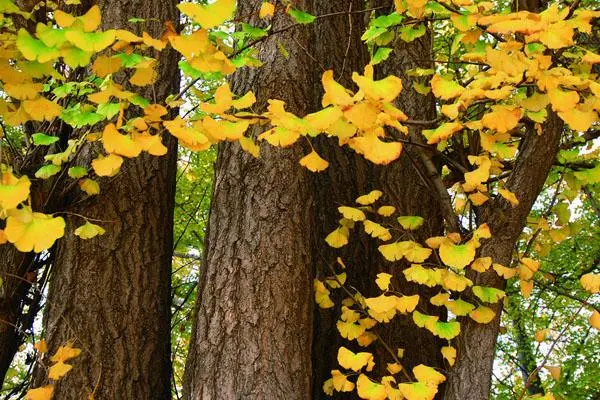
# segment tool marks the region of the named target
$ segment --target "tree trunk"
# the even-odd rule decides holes
[[[29,327],[25,324],[23,312],[31,283],[27,280],[29,269],[33,265],[34,257],[33,253],[19,253],[12,244],[0,245],[0,279],[2,283],[0,287],[0,389],[14,357],[24,339],[24,331]]]
[[[411,265],[404,263],[388,263],[379,252],[377,240],[355,229],[348,245],[339,250],[330,249],[324,241],[325,236],[338,226],[337,206],[352,205],[357,197],[376,189],[385,192],[381,204],[395,205],[398,215],[421,215],[428,223],[416,234],[421,239],[441,234],[443,230],[443,222],[432,191],[420,178],[423,174],[413,162],[419,159],[413,148],[406,146],[400,159],[385,167],[372,164],[351,150],[342,148],[331,139],[319,138],[315,148],[331,164],[326,171],[314,175],[316,220],[314,234],[314,251],[316,275],[323,277],[331,274],[328,265],[334,265],[336,257],[341,256],[348,267],[348,282],[367,296],[378,296],[380,291],[375,284],[376,275],[381,272],[392,273],[399,278],[392,284],[405,294],[419,293],[421,297],[420,310],[427,313],[440,315],[442,311],[430,305],[428,299],[433,294],[431,290],[406,282],[400,272]],[[360,38],[365,29],[368,14],[354,13],[320,20],[315,23],[314,55],[320,65],[327,69],[333,69],[335,78],[347,88],[355,88],[351,79],[352,71],[361,72],[369,60],[368,50]],[[422,61],[431,58],[431,39],[429,34],[410,44],[399,40],[390,58],[377,73],[381,76],[393,74],[401,77],[405,86],[397,105],[413,119],[425,120],[434,119],[434,97],[418,95],[412,88],[403,72],[414,67],[430,68],[430,63]],[[403,364],[408,369],[422,363],[444,369],[440,349],[445,344],[423,329],[414,329],[409,317],[397,316],[393,322],[377,328],[378,333],[392,349],[400,347],[406,349]],[[339,317],[330,310],[319,310],[315,315],[315,324],[313,350],[313,398],[326,398],[322,388],[323,384],[331,375],[331,370],[339,368],[336,357],[339,346],[353,347],[339,334],[335,325]],[[314,1],[316,15],[347,11],[359,11],[365,8],[365,1],[337,2]],[[386,362],[394,362],[382,345],[375,343],[378,373],[385,374]],[[314,99],[319,105],[323,92],[319,84]],[[390,5],[390,11],[393,7],[392,2],[383,1],[375,5]]]
[[[82,355],[73,361],[73,370],[56,385],[55,399],[81,399],[93,392],[95,399],[165,399],[170,397],[170,289],[171,257],[173,243],[172,230],[177,153],[175,140],[170,136],[162,139],[170,151],[163,157],[142,156],[125,162],[119,176],[103,182],[101,194],[72,211],[87,217],[105,221],[106,235],[90,240],[80,240],[72,231],[83,222],[79,217],[68,217],[65,237],[59,244],[51,281],[45,319],[46,337],[51,353],[67,341],[74,341],[74,346],[82,348]],[[179,21],[175,0],[103,0],[99,2],[102,11],[104,28],[135,28],[126,21],[133,17],[149,19],[143,28],[155,37],[160,37],[164,20]],[[141,93],[158,103],[179,90],[179,78],[176,54],[163,54],[155,86]],[[41,382],[44,370],[37,375],[37,385]]]
[[[243,152],[238,144],[220,144],[218,154],[207,238],[205,266],[200,278],[197,311],[186,369],[184,397],[188,399],[306,399],[310,397],[311,382],[312,282],[311,233],[313,204],[310,173],[297,164],[303,152],[298,145],[282,150],[266,145],[261,146],[261,156],[258,160]],[[302,116],[312,108],[313,64],[305,50],[309,45],[309,28],[298,27],[264,41],[259,47],[259,58],[265,64],[259,69],[243,68],[232,78],[232,90],[240,95],[253,89],[257,96],[256,110],[264,110],[270,97],[284,100],[288,110]],[[257,17],[262,0],[238,1],[237,17],[255,25],[265,25]],[[275,30],[291,23],[285,13],[277,13],[272,23]],[[306,1],[297,1],[294,6],[309,11]],[[289,53],[287,58],[278,49],[282,45]]]

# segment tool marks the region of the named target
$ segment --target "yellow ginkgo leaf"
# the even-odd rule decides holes
[[[34,251],[37,253],[49,249],[53,245],[56,240],[64,235],[65,222],[62,217],[53,217],[50,215],[34,212],[28,207],[22,207],[24,208],[11,210],[6,221],[6,225],[4,232],[8,241],[14,244],[17,249],[22,252],[27,252]]]
[[[142,150],[141,146],[128,135],[119,133],[115,125],[111,123],[105,126],[102,136],[102,143],[107,153],[112,153],[126,157],[136,157],[140,154]]]
[[[474,260],[470,267],[474,270],[478,272],[484,272],[488,270],[491,267],[492,263],[492,258],[490,257],[482,257]]]
[[[342,214],[344,218],[354,221],[362,221],[366,219],[366,218],[365,214],[360,210],[352,207],[343,206],[339,206],[341,207],[338,207],[338,211]]]
[[[431,130],[423,130],[423,134],[428,140],[427,144],[436,144],[442,141],[442,140],[446,140],[453,136],[457,132],[463,129],[462,123],[452,122],[442,124],[435,129]]]
[[[420,296],[417,294],[410,296],[406,296],[396,297],[396,304],[395,306],[397,311],[401,313],[409,313],[414,311],[417,306],[419,302]]]
[[[457,353],[455,348],[451,346],[443,346],[441,350],[442,355],[446,360],[451,367],[455,364],[456,358]]]
[[[100,193],[100,189],[99,184],[95,181],[91,179],[87,178],[80,180],[79,183],[80,188],[90,196],[99,194]]]
[[[392,275],[387,273],[379,273],[378,275],[377,273],[376,283],[379,288],[383,291],[387,291],[389,287],[391,281]]]
[[[83,239],[90,239],[99,235],[103,235],[106,231],[98,225],[86,221],[86,223],[75,230],[73,233]]]
[[[348,106],[354,104],[354,99],[343,86],[338,83],[334,80],[334,70],[329,70],[324,72],[322,78],[322,84],[325,91],[322,101],[322,106],[325,107],[329,105]]]
[[[550,102],[554,111],[561,112],[567,111],[573,109],[578,103],[580,98],[579,94],[575,91],[567,90],[567,91],[557,88],[548,91],[548,93]]]
[[[38,98],[33,100],[26,100],[22,102],[22,106],[32,120],[37,121],[50,121],[57,117],[61,114],[62,108],[60,105],[47,99],[43,97]]]
[[[396,304],[397,300],[397,297],[392,295],[390,296],[383,294],[379,296],[372,298],[365,298],[365,302],[368,307],[376,313],[386,313],[390,310],[395,309]]]
[[[86,32],[92,32],[98,29],[100,25],[101,21],[101,11],[98,5],[93,5],[83,16],[75,17],[60,10],[55,10],[54,15],[56,23],[61,27],[66,28],[73,26],[75,23],[79,23],[81,27]]]
[[[561,367],[557,366],[544,366],[545,369],[549,371],[553,379],[557,381],[560,380],[561,372]]]
[[[385,241],[390,240],[392,236],[388,229],[384,227],[379,224],[369,220],[364,220],[363,225],[366,233],[370,235],[375,238],[379,238],[380,240]]]
[[[364,352],[360,352],[356,354],[344,347],[339,347],[338,354],[337,358],[338,362],[343,368],[352,370],[358,372],[365,367],[368,372],[374,367],[373,355],[372,353]]]
[[[0,209],[11,209],[15,208],[29,197],[29,192],[31,184],[29,178],[25,175],[18,178],[9,171],[5,171],[0,176]]]
[[[352,79],[364,94],[367,99],[377,101],[391,102],[399,95],[403,88],[402,80],[396,76],[390,75],[383,79],[376,81],[372,79],[373,73],[373,66],[369,64],[365,67],[365,75],[362,76],[355,72],[352,74]]]
[[[582,111],[579,106],[562,111],[558,112],[559,117],[568,124],[571,129],[582,132],[586,131],[591,127],[594,122],[598,121],[598,115],[596,111],[592,110]]]
[[[41,340],[35,343],[34,346],[35,349],[42,354],[47,352],[48,351],[48,347],[46,341],[43,339],[41,339]]]
[[[596,310],[594,310],[589,320],[590,325],[596,329],[596,330],[600,330],[600,312],[599,312]]]
[[[308,169],[313,172],[319,172],[323,171],[328,168],[329,163],[325,160],[319,156],[319,155],[316,151],[312,150],[309,154],[300,159],[299,163]]]
[[[262,19],[266,18],[271,17],[273,16],[275,11],[275,5],[269,2],[263,2],[260,9],[259,13],[259,17]]]
[[[443,78],[442,76],[435,74],[431,80],[431,85],[434,95],[438,98],[445,100],[449,100],[459,96],[463,93],[465,89],[456,82],[452,80]]]
[[[98,176],[105,177],[103,176],[111,177],[116,175],[119,171],[123,162],[123,158],[115,154],[110,154],[105,157],[100,155],[100,156],[92,161],[92,167]]]
[[[377,213],[385,217],[388,217],[394,214],[396,210],[395,207],[391,206],[382,206],[378,208]]]
[[[314,282],[315,300],[320,307],[325,309],[333,307],[334,305],[333,301],[329,298],[330,290],[325,287],[324,283],[319,280],[315,279]]]
[[[517,269],[515,268],[509,268],[504,266],[496,263],[492,265],[492,267],[497,274],[505,279],[509,279],[513,277],[517,274]]]
[[[456,245],[449,241],[448,240],[440,245],[439,254],[443,263],[453,268],[463,269],[475,259],[476,250],[474,243],[470,241],[461,245]]]
[[[28,400],[51,400],[53,396],[54,390],[54,385],[48,385],[39,388],[33,389],[28,390],[25,397]]]
[[[120,70],[122,63],[121,58],[115,57],[106,56],[102,55],[97,57],[94,62],[92,66],[92,70],[95,74],[101,78],[103,78],[110,74],[114,73]]]
[[[59,347],[55,353],[50,359],[50,361],[55,362],[64,362],[76,357],[78,357],[81,353],[81,349],[72,347],[70,343]]]
[[[145,151],[152,155],[156,156],[160,156],[165,155],[168,151],[167,147],[162,144],[161,136],[157,134],[158,135],[151,135],[147,133],[133,133],[132,136],[133,141],[140,147],[142,151]]]
[[[355,386],[353,382],[352,382],[347,379],[347,375],[343,374],[340,370],[332,370],[332,380],[333,386],[336,391],[345,392],[349,392],[353,391]]]
[[[492,111],[484,115],[481,121],[483,126],[500,133],[505,133],[515,128],[519,122],[523,114],[522,108],[516,107],[512,107],[500,105],[492,106]]]
[[[551,25],[549,28],[541,32],[540,31],[539,40],[550,49],[559,49],[573,45],[574,41],[573,42],[574,31],[573,26],[569,22],[571,21],[561,21]]]
[[[432,250],[423,247],[418,243],[411,241],[403,241],[386,245],[382,245],[378,248],[381,254],[389,261],[398,261],[404,258],[411,262],[420,263],[425,261],[431,254]]]
[[[588,273],[581,276],[580,281],[581,286],[587,291],[593,294],[600,293],[600,274]]]
[[[376,202],[383,194],[380,190],[374,190],[369,193],[361,196],[356,199],[356,202],[361,205],[370,205]]]
[[[457,274],[450,270],[445,269],[441,271],[441,283],[444,288],[448,290],[460,292],[464,291],[468,287],[472,286],[473,282],[465,276]]]
[[[470,317],[477,322],[482,324],[486,324],[492,321],[496,314],[490,307],[480,306],[468,314]]]
[[[406,399],[411,400],[433,400],[437,392],[437,387],[435,386],[429,385],[423,382],[417,382],[413,383],[401,383],[398,387],[401,393]]]
[[[506,189],[498,189],[498,193],[514,207],[518,206],[519,202],[519,201],[514,193]]]
[[[141,87],[151,85],[155,82],[158,76],[157,72],[155,68],[155,62],[150,62],[145,66],[136,68],[135,72],[129,80],[130,83],[136,86],[140,86]]]
[[[344,246],[348,243],[349,232],[347,228],[340,226],[335,230],[328,235],[325,239],[328,245],[334,248],[340,248]]]
[[[63,377],[73,368],[72,365],[61,362],[59,362],[52,365],[49,369],[48,374],[48,378],[54,380],[59,380]]]
[[[419,382],[422,382],[431,385],[436,386],[442,383],[446,380],[446,377],[442,374],[436,371],[434,368],[421,364],[413,368],[413,373]]]
[[[463,189],[467,192],[473,191],[479,187],[482,183],[488,180],[490,174],[490,170],[492,166],[491,160],[486,156],[468,156],[469,160],[472,164],[480,166],[478,168],[472,171],[468,172],[464,174],[465,182],[463,185]]]
[[[425,219],[419,216],[401,216],[396,219],[405,230],[415,230],[419,228],[423,225]]]
[[[376,164],[386,165],[395,160],[399,157],[402,151],[402,144],[398,142],[384,142],[374,135],[368,135],[366,136],[358,137],[351,139],[349,143],[350,147],[358,153],[363,155],[368,160]]]
[[[191,18],[196,23],[200,24],[205,29],[213,28],[220,25],[232,16],[236,6],[236,0],[217,0],[209,5],[203,5],[192,3],[182,3],[177,6],[181,12]]]
[[[385,400],[387,397],[387,392],[385,386],[373,381],[363,374],[360,374],[357,380],[356,386],[358,395],[361,399],[374,400]]]
[[[543,329],[537,330],[534,336],[535,341],[539,343],[539,342],[543,342],[550,333],[551,332],[550,329],[547,328]]]
[[[526,298],[530,297],[532,291],[534,286],[534,282],[532,281],[524,281],[522,280],[518,283],[520,283],[520,290],[523,297]]]

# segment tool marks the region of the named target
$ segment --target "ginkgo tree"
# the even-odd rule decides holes
[[[600,181],[595,140],[600,106],[600,88],[596,67],[600,59],[593,45],[600,13],[576,1],[570,4],[553,3],[543,10],[517,1],[512,11],[504,4],[485,1],[394,1],[393,7],[346,11],[373,15],[362,39],[372,54],[371,62],[351,75],[352,86],[339,83],[334,70],[325,70],[319,78],[323,94],[319,108],[308,112],[275,97],[259,101],[253,92],[221,84],[211,96],[186,112],[186,93],[209,80],[220,81],[237,70],[262,68],[261,54],[254,49],[264,41],[317,25],[328,15],[313,15],[294,4],[263,2],[252,19],[290,21],[287,25],[263,28],[242,22],[238,37],[213,29],[231,19],[237,6],[234,0],[218,0],[207,5],[183,3],[178,6],[191,25],[180,33],[168,22],[161,38],[120,29],[100,30],[101,12],[96,5],[80,15],[66,13],[56,4],[43,4],[49,20],[26,30],[19,21],[35,22],[34,14],[21,9],[9,0],[0,2],[5,34],[0,77],[5,97],[0,104],[3,132],[0,195],[1,241],[21,252],[44,253],[66,234],[60,195],[76,187],[85,198],[99,195],[105,183],[143,153],[162,158],[169,152],[164,143],[169,134],[190,151],[204,151],[217,144],[234,143],[254,159],[277,148],[298,148],[300,139],[310,142],[310,150],[293,162],[318,175],[332,167],[315,143],[323,137],[335,139],[327,144],[344,147],[374,164],[390,167],[412,147],[418,156],[416,172],[437,199],[445,225],[442,234],[420,240],[416,234],[427,221],[421,215],[400,215],[381,187],[329,212],[339,212],[339,225],[322,241],[335,249],[350,245],[359,230],[376,242],[379,253],[388,262],[409,267],[376,275],[377,293],[363,293],[347,276],[353,260],[340,258],[331,271],[320,271],[313,288],[319,307],[337,309],[339,335],[354,346],[384,348],[383,352],[353,351],[342,345],[336,349],[339,367],[323,385],[324,393],[354,392],[363,399],[433,399],[445,382],[444,399],[486,398],[490,385],[493,355],[508,279],[518,280],[522,296],[529,296],[537,282],[540,264],[530,253],[572,234],[566,210],[583,189]],[[448,367],[444,374],[425,364],[404,368],[402,349],[392,347],[376,332],[396,318],[403,318],[444,342],[440,352]],[[395,45],[416,40],[429,32],[436,44],[436,34],[452,38],[449,48],[432,54],[432,68],[395,72],[415,78],[407,81],[392,74],[379,77],[376,67],[394,57]],[[131,90],[156,85],[158,63],[174,51],[181,57],[180,68],[189,81],[182,91],[160,99]],[[397,104],[407,87],[435,100],[436,116],[430,120],[415,120]],[[108,228],[82,214],[81,223],[72,233],[84,240],[100,240]],[[541,215],[528,216],[546,182],[556,192],[550,208]],[[438,292],[435,296],[406,295],[397,289],[405,281]],[[600,275],[591,272],[581,277],[582,287],[591,293],[598,293]],[[598,329],[599,313],[586,302],[580,307],[591,311],[590,323]],[[191,371],[190,396],[203,392]],[[423,312],[423,301],[441,310],[435,315]],[[288,50],[280,44],[276,57],[289,58]],[[385,374],[373,374],[374,365],[387,365]],[[343,293],[338,303],[329,296],[335,291]],[[514,247],[520,238],[528,243],[523,249]],[[68,371],[53,374],[57,381]]]

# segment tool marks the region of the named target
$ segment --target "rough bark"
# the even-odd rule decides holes
[[[0,287],[0,388],[7,372],[18,349],[24,339],[24,330],[26,329],[23,312],[26,305],[26,296],[31,285],[27,280],[26,274],[31,266],[34,258],[32,254],[19,253],[12,244],[5,244],[0,246],[0,279],[2,283]]]
[[[87,217],[105,221],[106,235],[85,242],[74,235],[73,230],[83,222],[77,217],[68,217],[65,237],[59,244],[52,274],[45,318],[45,335],[51,352],[69,340],[82,349],[82,355],[73,361],[73,370],[55,386],[55,399],[82,399],[92,392],[95,399],[165,399],[170,397],[170,270],[173,241],[172,229],[177,151],[174,139],[169,137],[162,140],[170,151],[163,157],[142,156],[125,162],[119,175],[103,182],[102,194],[70,210]],[[148,0],[99,1],[102,12],[104,28],[136,28],[126,21],[133,16],[151,20],[143,28],[155,37],[161,36],[163,20],[178,21],[176,1]],[[160,102],[180,88],[176,55],[163,53],[156,83],[153,88],[142,93],[153,101]],[[44,371],[38,371],[36,384],[43,382]]]
[[[297,164],[302,153],[299,145],[284,150],[262,145],[259,160],[243,152],[238,144],[223,144],[219,146],[207,237],[205,267],[200,277],[198,305],[186,370],[184,393],[185,399],[305,399],[310,397],[312,310],[312,276],[311,237],[312,193],[309,173]],[[286,101],[286,109],[302,116],[312,108],[312,62],[305,50],[309,45],[309,28],[300,27],[266,40],[258,46],[259,58],[265,64],[259,69],[242,68],[232,78],[232,88],[238,95],[254,89],[258,99],[255,110],[265,110],[267,98],[276,98]],[[238,1],[237,17],[256,25],[265,24],[257,18],[262,0]],[[272,23],[275,30],[288,25],[291,19],[282,13],[277,13]],[[299,1],[294,5],[301,9],[310,10],[306,1]],[[286,60],[278,48],[281,44],[290,53]]]
[[[519,205],[513,208],[509,203],[501,198],[497,198],[481,210],[478,223],[488,223],[493,237],[482,245],[480,251],[483,257],[490,256],[497,264],[510,265],[514,246],[525,225],[527,217],[544,184],[559,148],[563,124],[556,114],[550,111],[541,136],[531,129],[521,146],[514,168],[505,186],[519,198]],[[495,348],[500,325],[500,318],[502,311],[502,301],[492,307],[497,316],[488,324],[479,324],[468,318],[461,320],[461,333],[457,339],[457,360],[455,365],[450,371],[445,396],[446,400],[482,400],[488,398],[490,389]],[[469,276],[475,285],[504,289],[507,282],[493,271]]]
[[[357,197],[376,189],[384,191],[381,204],[395,205],[398,215],[421,215],[427,220],[427,225],[417,234],[421,239],[442,233],[442,219],[432,191],[423,180],[415,149],[407,146],[399,160],[387,166],[374,165],[347,148],[340,148],[337,142],[323,138],[316,141],[315,148],[330,164],[329,169],[313,177],[316,199],[315,206],[314,254],[317,277],[331,275],[329,265],[334,265],[336,257],[341,256],[348,266],[348,282],[367,296],[377,296],[381,292],[374,284],[376,275],[381,272],[390,272],[399,278],[392,284],[405,294],[419,293],[422,297],[420,310],[429,314],[440,314],[426,301],[432,292],[406,282],[402,277],[401,271],[410,265],[386,262],[377,249],[379,243],[362,232],[360,227],[354,230],[349,244],[340,250],[329,249],[323,239],[337,226],[339,218],[337,207],[341,205],[352,205]],[[351,77],[353,71],[361,73],[369,58],[366,46],[360,39],[370,15],[356,12],[365,9],[364,1],[338,2],[314,1],[315,14],[320,15],[345,11],[354,13],[320,20],[315,23],[314,56],[321,67],[334,70],[334,76],[344,87],[356,89]],[[409,44],[399,41],[391,58],[378,72],[380,76],[392,74],[402,77],[405,88],[397,104],[413,119],[425,120],[434,118],[434,98],[418,95],[411,87],[404,73],[407,69],[418,67],[430,67],[422,61],[431,57],[431,37],[427,35],[421,39]],[[425,330],[415,329],[408,317],[399,316],[391,323],[377,328],[378,334],[393,348],[405,348],[404,366],[410,368],[421,363],[443,368],[443,362],[439,351],[442,343]],[[338,316],[330,310],[318,310],[315,314],[315,324],[313,350],[313,398],[325,398],[322,388],[324,381],[330,377],[331,370],[339,368],[336,357],[338,346],[352,347],[351,343],[341,337],[335,325]],[[382,345],[375,344],[378,372],[384,375],[386,362],[394,362]],[[322,95],[322,87],[317,85],[315,102],[319,105]],[[386,4],[391,6],[391,2],[380,1],[377,6]],[[317,69],[318,78],[323,71]]]

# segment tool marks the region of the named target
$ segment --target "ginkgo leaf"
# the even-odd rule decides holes
[[[509,279],[513,277],[517,274],[517,269],[515,268],[509,268],[504,266],[496,263],[492,265],[492,267],[497,274],[505,279]]]
[[[410,296],[406,296],[396,297],[396,304],[395,306],[397,311],[401,313],[406,313],[413,312],[419,303],[420,298],[421,297],[417,294]]]
[[[383,194],[380,190],[374,190],[369,193],[361,196],[356,199],[356,202],[361,205],[370,205],[376,202]]]
[[[34,344],[34,348],[40,353],[45,353],[48,351],[48,347],[46,341],[43,339],[42,339]]]
[[[496,303],[500,300],[505,297],[506,293],[502,290],[491,287],[477,286],[473,286],[472,289],[474,295],[478,297],[482,301],[488,303]]]
[[[107,124],[104,129],[102,136],[102,143],[107,153],[112,153],[126,157],[136,157],[140,154],[142,150],[141,146],[128,135],[119,133],[115,125],[113,124]]]
[[[587,291],[593,294],[600,293],[600,274],[588,273],[581,276],[580,281],[581,286]]]
[[[334,248],[340,248],[344,246],[348,243],[348,239],[349,233],[347,228],[343,227],[339,227],[328,235],[325,239],[328,245]]]
[[[343,374],[340,370],[332,370],[332,382],[333,386],[336,391],[345,392],[349,392],[353,391],[355,386],[353,382],[352,382],[347,379],[347,375]]]
[[[561,374],[561,367],[557,366],[544,366],[545,369],[549,371],[553,379],[556,381],[560,380]]]
[[[476,271],[481,273],[486,271],[491,267],[492,263],[492,258],[490,257],[482,257],[474,260],[470,266],[470,268]]]
[[[443,78],[442,76],[436,74],[432,77],[431,81],[431,85],[434,95],[438,98],[445,100],[449,100],[459,96],[463,93],[465,89],[456,82],[452,80]]]
[[[600,312],[599,312],[596,310],[594,310],[589,320],[590,325],[596,329],[596,330],[600,330]]]
[[[329,296],[330,292],[325,286],[324,283],[316,279],[314,281],[315,299],[316,303],[322,308],[326,309],[334,306],[333,302]]]
[[[86,32],[75,30],[68,30],[65,35],[68,41],[78,48],[87,52],[97,53],[105,49],[114,43],[116,37],[114,29],[103,32]]]
[[[357,153],[362,154],[368,160],[376,164],[386,165],[395,160],[399,157],[402,151],[402,144],[398,142],[387,142],[381,141],[377,136],[371,135],[352,138],[350,142],[350,147],[354,149]]]
[[[16,45],[18,49],[27,60],[34,61],[39,61],[40,63],[44,63],[55,60],[59,57],[60,53],[58,49],[46,46],[42,41],[34,38],[23,28],[21,28],[18,33],[17,38]]]
[[[122,61],[120,58],[101,55],[96,58],[92,66],[92,71],[98,76],[102,78],[106,77],[107,75],[112,74],[120,70],[122,66]]]
[[[419,216],[401,216],[397,218],[397,219],[401,226],[406,230],[415,230],[419,228],[423,225],[425,219]]]
[[[81,353],[81,349],[72,347],[70,343],[59,347],[55,353],[50,359],[50,361],[55,362],[64,362],[76,357],[78,357]]]
[[[59,362],[52,365],[49,369],[48,374],[48,378],[54,380],[59,380],[63,377],[73,368],[72,365],[61,362]]]
[[[357,380],[356,386],[358,395],[360,398],[370,400],[385,400],[387,397],[387,392],[384,386],[378,383],[373,381],[363,374],[360,374]]]
[[[417,243],[412,241],[404,241],[402,242],[397,242],[386,245],[379,246],[378,249],[383,256],[389,261],[398,261],[404,258],[411,262],[419,263],[425,261],[431,254],[432,250],[423,247]]]
[[[469,317],[470,317],[477,322],[482,324],[486,324],[492,321],[496,314],[491,308],[483,306],[479,306],[478,308],[469,313]]]
[[[339,206],[341,207],[338,207],[338,211],[342,214],[344,218],[354,221],[362,221],[366,219],[366,218],[365,214],[360,210],[352,207],[343,206]]]
[[[492,106],[492,111],[484,115],[481,121],[483,126],[492,130],[502,133],[507,132],[515,128],[519,122],[523,114],[522,109],[517,107],[499,106]]]
[[[379,238],[381,240],[386,241],[392,238],[391,234],[388,229],[384,227],[379,224],[369,220],[364,220],[363,225],[366,233],[370,235],[375,238]]]
[[[51,400],[53,396],[54,390],[54,385],[47,385],[42,387],[28,390],[25,396],[26,400]]]
[[[596,111],[592,110],[582,111],[578,105],[577,107],[573,107],[563,111],[558,112],[559,117],[568,124],[571,129],[578,131],[585,132],[591,127],[594,122],[598,121],[598,115]]]
[[[454,271],[443,269],[445,270],[441,270],[441,283],[444,288],[448,290],[460,292],[464,291],[466,288],[472,286],[473,282],[465,276],[452,272]]]
[[[266,18],[271,17],[273,16],[275,11],[275,5],[269,2],[263,2],[260,9],[259,13],[259,17],[262,19]]]
[[[75,230],[73,233],[83,239],[90,239],[99,235],[103,235],[106,231],[98,225],[86,221],[86,223]]]
[[[391,206],[382,206],[378,208],[377,213],[385,217],[388,217],[394,214],[396,210],[395,207]]]
[[[437,392],[437,387],[435,386],[429,385],[423,382],[416,382],[414,383],[400,383],[398,387],[402,395],[408,400],[433,400]]]
[[[518,206],[519,202],[519,201],[514,193],[506,189],[498,189],[498,193],[514,207]]]
[[[0,209],[11,209],[15,208],[29,197],[29,194],[31,183],[28,177],[24,175],[18,178],[9,171],[5,171],[0,176]]]
[[[451,346],[443,346],[441,350],[442,355],[446,360],[451,367],[455,364],[456,358],[457,353],[455,348]]]
[[[530,297],[531,294],[534,287],[534,282],[532,281],[524,281],[522,280],[519,282],[520,286],[520,290],[523,297],[526,298]]]
[[[397,300],[396,296],[387,296],[384,294],[380,295],[380,296],[372,298],[365,298],[365,302],[368,308],[377,313],[386,313],[391,310],[395,309]]]
[[[96,30],[99,28],[101,21],[101,11],[98,5],[93,5],[84,15],[77,17],[73,16],[60,10],[56,10],[54,13],[55,20],[57,24],[61,27],[66,28],[73,26],[75,23],[79,23],[85,32],[91,32]]]
[[[412,369],[413,373],[419,382],[422,382],[434,386],[436,386],[442,383],[447,379],[443,374],[437,372],[434,368],[420,364]]]
[[[395,76],[390,75],[383,79],[376,81],[372,79],[373,75],[373,66],[369,64],[365,68],[365,75],[362,76],[355,72],[352,74],[352,79],[363,92],[367,98],[371,100],[389,102],[394,100],[400,93],[403,87],[401,79]]]
[[[105,157],[100,155],[92,161],[92,167],[98,176],[105,177],[103,176],[111,177],[116,175],[119,171],[123,162],[123,158],[115,154],[110,154]]]
[[[37,253],[49,249],[53,245],[56,240],[64,235],[65,222],[62,217],[56,217],[36,212],[32,212],[29,207],[24,207],[20,209],[15,209],[10,212],[6,222],[6,226],[4,232],[8,241],[14,244],[17,249],[22,252],[28,252],[33,251]]]
[[[324,72],[322,78],[322,83],[325,93],[322,100],[322,106],[325,107],[329,105],[348,106],[354,104],[354,99],[347,91],[344,87],[335,81],[334,76],[334,70],[329,70]]]
[[[313,172],[319,172],[323,171],[328,168],[329,163],[325,160],[319,156],[319,155],[316,151],[312,150],[309,154],[304,157],[298,162],[303,166]]]
[[[535,341],[539,343],[544,341],[551,331],[548,328],[537,330],[534,336]]]
[[[99,194],[100,193],[100,189],[99,184],[95,181],[91,179],[85,179],[79,180],[79,184],[80,188],[90,196]]]
[[[354,353],[343,346],[339,348],[337,358],[338,362],[343,368],[352,370],[358,372],[365,367],[368,372],[374,367],[373,355],[372,353],[364,352]]]
[[[22,102],[22,106],[27,113],[31,118],[33,120],[42,122],[43,121],[50,121],[57,117],[61,114],[62,108],[60,105],[47,99],[43,97],[38,98],[33,100],[26,100]]]
[[[473,261],[476,253],[476,249],[473,243],[469,241],[467,243],[460,245],[453,244],[452,242],[445,242],[440,245],[439,254],[442,261],[445,264],[453,268],[463,269]]]
[[[423,135],[428,139],[427,144],[436,144],[443,140],[446,140],[453,136],[455,133],[461,131],[463,128],[463,124],[456,122],[450,122],[442,124],[435,129],[431,130],[423,130]]]
[[[389,287],[391,281],[392,275],[387,273],[379,273],[378,275],[377,273],[376,283],[379,288],[383,291],[387,291]]]
[[[205,5],[190,3],[182,3],[177,6],[180,11],[192,19],[196,23],[200,24],[205,29],[213,28],[220,25],[232,16],[236,6],[236,0],[217,0],[211,4]]]
[[[475,309],[474,305],[463,300],[459,298],[459,299],[453,301],[449,301],[445,303],[446,308],[453,314],[456,316],[464,316],[468,314]]]

